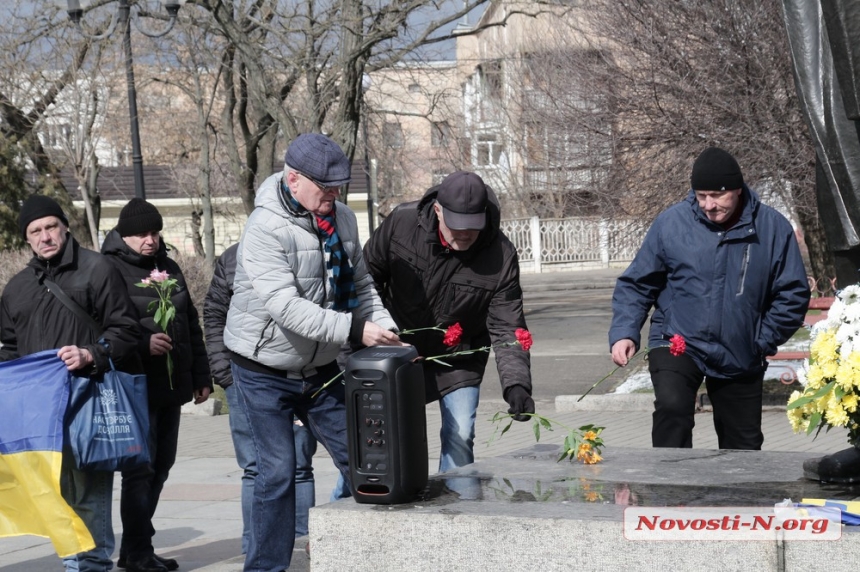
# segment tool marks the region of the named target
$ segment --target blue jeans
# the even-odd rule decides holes
[[[296,454],[295,492],[296,500],[295,527],[295,537],[306,536],[308,532],[309,509],[315,505],[315,482],[313,472],[312,460],[317,448],[317,442],[307,427],[294,421],[294,439]]]
[[[250,530],[249,526],[255,479],[257,475],[256,462],[250,428],[243,404],[235,384],[231,384],[225,389],[229,410],[229,420],[237,463],[243,470],[241,494],[241,500],[243,523],[242,552],[246,554],[250,540]],[[296,478],[295,482],[296,496],[296,537],[308,535],[308,509],[315,506],[315,483],[313,473],[312,459],[317,449],[317,443],[310,431],[304,426],[294,425],[294,437],[296,449]]]
[[[334,502],[341,499],[346,498],[350,498],[352,495],[348,485],[342,474],[340,474],[336,483],[331,493],[329,498],[329,502]]]
[[[317,373],[304,379],[289,379],[284,375],[252,371],[232,363],[233,380],[245,410],[256,455],[256,475],[250,513],[250,538],[244,566],[245,572],[281,572],[289,567],[295,540],[296,468],[296,450],[294,438],[294,415],[302,420],[317,440],[326,448],[343,475],[349,479],[346,428],[346,414],[343,385],[335,383],[316,397],[311,398],[321,385],[340,372],[335,362],[317,369]]]
[[[474,442],[476,413],[479,401],[479,386],[469,386],[452,391],[441,398],[439,402],[442,419],[440,432],[441,446],[439,472],[445,472],[454,468],[465,466],[474,462],[473,446]]]
[[[115,547],[115,540],[112,524],[112,497],[114,473],[102,471],[80,471],[75,468],[74,457],[70,450],[64,450],[62,457],[61,479],[60,483],[62,496],[84,523],[91,534],[95,543],[95,549],[62,559],[66,571],[95,572],[107,572],[113,568],[111,557]]]

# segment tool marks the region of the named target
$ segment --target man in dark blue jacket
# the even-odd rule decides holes
[[[617,282],[613,298],[613,318],[608,337],[613,361],[623,367],[640,348],[640,331],[651,308],[655,308],[650,323],[648,362],[655,393],[652,439],[654,447],[691,447],[696,394],[704,379],[714,413],[714,422],[720,449],[760,450],[763,440],[761,429],[762,382],[767,365],[766,359],[802,325],[810,297],[806,274],[791,223],[775,210],[763,204],[745,184],[738,162],[726,151],[712,146],[701,153],[693,164],[689,197],[658,215],[635,258]],[[686,351],[679,356],[669,352],[670,339],[677,334],[686,341]]]

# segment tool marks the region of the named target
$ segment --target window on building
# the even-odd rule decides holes
[[[393,148],[402,148],[404,143],[403,132],[401,124],[397,122],[385,122],[383,125],[383,143],[386,147]]]
[[[440,184],[445,178],[448,174],[450,174],[449,170],[440,168],[435,168],[432,173],[432,185],[435,186]]]
[[[63,124],[56,124],[48,125],[47,128],[44,132],[45,136],[44,138],[47,147],[56,148],[66,147],[72,144],[72,130],[69,124],[61,123]]]
[[[476,139],[476,164],[479,166],[498,166],[505,151],[504,143],[498,135],[485,133],[486,134],[478,134]]]
[[[431,126],[431,143],[432,147],[447,147],[451,140],[451,129],[449,123],[446,121],[442,121],[438,122],[433,122]]]

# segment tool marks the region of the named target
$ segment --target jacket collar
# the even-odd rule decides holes
[[[146,269],[152,269],[158,267],[163,269],[164,261],[167,257],[168,250],[163,239],[160,241],[159,248],[154,256],[146,256],[136,252],[129,247],[121,237],[116,229],[112,229],[108,234],[105,239],[101,250],[102,254],[118,256],[123,261],[134,266]]]
[[[39,258],[35,253],[28,263],[28,266],[34,268],[41,281],[41,279],[50,268],[52,274],[58,269],[68,267],[74,265],[77,257],[77,250],[79,246],[77,242],[69,232],[67,238],[62,250],[50,259],[46,260]]]
[[[725,231],[727,238],[732,237],[747,236],[755,233],[755,226],[754,222],[755,216],[760,204],[760,200],[757,194],[744,184],[741,195],[743,200],[743,204],[740,218],[731,229],[727,230],[709,220],[699,207],[694,190],[690,189],[686,200],[690,205],[694,217],[700,222],[715,232],[721,232]]]

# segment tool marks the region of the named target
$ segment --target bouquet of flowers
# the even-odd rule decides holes
[[[824,429],[829,430],[834,427],[847,427],[850,444],[857,444],[860,437],[860,412],[858,406],[860,391],[860,285],[852,285],[838,292],[826,319],[814,324],[811,333],[810,355],[798,372],[798,379],[804,386],[804,390],[792,392],[787,407],[787,415],[795,433],[802,431],[808,434]]]
[[[147,309],[148,314],[154,312],[154,322],[167,334],[169,326],[175,317],[176,311],[171,299],[172,293],[178,285],[178,279],[170,277],[167,272],[154,269],[147,278],[136,284],[136,286],[146,288],[155,288],[159,298],[150,302]],[[173,389],[172,380],[173,363],[171,353],[167,352],[167,364],[170,388]]]

